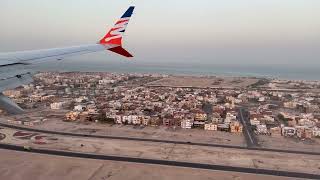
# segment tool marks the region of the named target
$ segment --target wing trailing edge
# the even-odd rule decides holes
[[[2,94],[4,93],[0,93],[0,108],[6,111],[11,114],[19,114],[24,113],[24,110],[21,108],[14,102],[9,98],[4,95]]]

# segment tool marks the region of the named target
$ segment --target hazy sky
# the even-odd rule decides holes
[[[81,44],[94,43],[98,41],[130,5],[136,5],[135,12],[128,27],[124,41],[124,46],[135,55],[134,61],[139,62],[164,63],[173,63],[226,64],[277,64],[283,66],[289,65],[302,66],[320,66],[320,0],[182,0],[116,0],[112,1],[102,0],[29,0],[25,1],[17,0],[0,0],[0,51],[13,51],[44,48],[60,47]],[[109,61],[115,62],[123,59],[118,56],[101,52],[95,55],[88,55],[81,57],[74,57],[70,60],[84,61],[89,59],[93,62]]]

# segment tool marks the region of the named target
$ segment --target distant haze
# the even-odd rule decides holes
[[[320,0],[267,0],[263,1],[245,0],[229,0],[225,1],[219,0],[125,0],[117,1],[95,0],[57,0],[53,1],[35,0],[0,0],[0,52],[59,47],[82,44],[94,43],[98,41],[130,5],[135,5],[136,9],[127,30],[123,45],[136,56],[133,61],[140,63],[175,65],[181,63],[185,64],[220,65],[237,65],[246,66],[259,65],[268,67],[276,65],[283,67],[320,67]],[[69,61],[74,61],[99,64],[114,63],[125,60],[117,55],[103,53],[73,57]]]

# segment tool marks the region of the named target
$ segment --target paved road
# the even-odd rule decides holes
[[[152,159],[138,158],[118,156],[101,155],[97,154],[92,154],[73,152],[61,151],[45,149],[31,149],[27,151],[21,146],[5,144],[0,144],[0,148],[10,150],[20,151],[24,151],[32,153],[37,153],[50,155],[54,155],[70,157],[83,158],[102,160],[107,160],[118,161],[138,163],[149,164],[161,165],[181,167],[194,168],[200,169],[215,170],[228,171],[245,173],[260,174],[279,176],[292,177],[299,178],[320,179],[320,175],[316,174],[303,173],[284,171],[282,171],[263,169],[248,168],[242,167],[238,167],[219,165],[208,164],[196,163],[186,162],[174,161],[162,160]]]
[[[245,116],[245,112],[244,108],[240,108],[239,111],[239,118],[241,122],[243,125],[243,133],[246,140],[247,146],[249,148],[256,147],[258,146],[258,142],[253,131],[252,130],[250,126],[249,118],[248,118],[246,114]]]
[[[214,106],[210,103],[205,103],[202,108],[203,109],[206,114],[207,112],[207,119],[212,119],[213,111],[212,107]]]
[[[249,150],[253,150],[264,151],[273,152],[290,153],[297,154],[316,155],[320,155],[320,152],[313,152],[299,151],[291,150],[273,149],[254,147],[235,146],[231,145],[216,144],[200,143],[184,141],[163,140],[155,139],[136,138],[128,137],[113,136],[97,135],[82,134],[54,131],[45,130],[26,127],[9,124],[4,123],[0,122],[0,126],[8,128],[26,131],[38,132],[41,133],[57,135],[69,136],[78,137],[94,138],[103,139],[108,139],[127,140],[132,141],[153,142],[165,143],[174,144],[192,145],[201,146],[212,147],[229,148],[236,149]]]

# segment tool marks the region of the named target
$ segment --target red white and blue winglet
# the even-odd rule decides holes
[[[132,55],[123,48],[122,47],[122,38],[123,36],[131,16],[132,16],[135,7],[133,6],[132,6],[127,9],[127,10],[122,16],[115,24],[113,28],[111,28],[108,32],[99,42],[99,44],[111,46],[108,50],[117,53],[126,57],[133,57]]]

